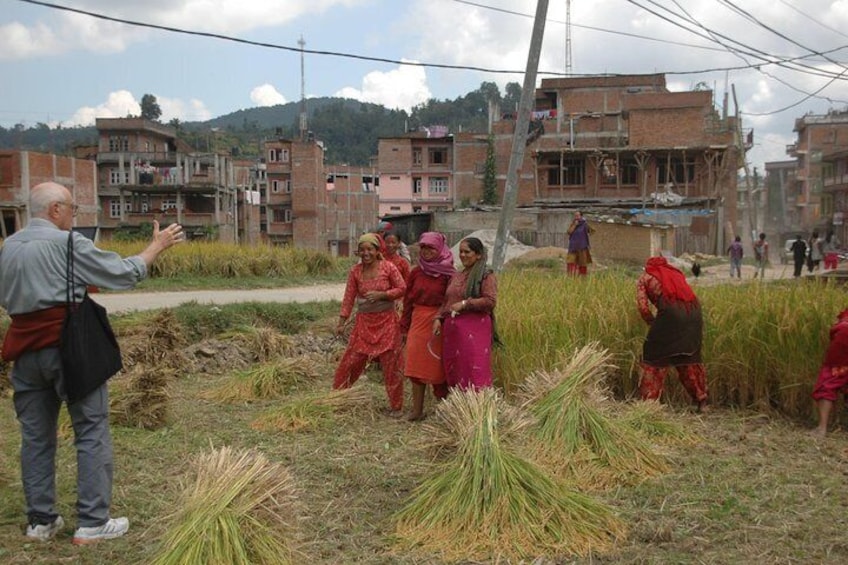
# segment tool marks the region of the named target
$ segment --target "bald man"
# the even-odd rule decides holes
[[[68,238],[73,237],[75,268],[74,293],[78,301],[84,296],[87,285],[116,289],[130,289],[146,277],[150,266],[162,252],[184,239],[183,227],[173,224],[161,231],[155,221],[152,242],[138,255],[126,258],[96,248],[93,242],[72,230],[77,208],[70,191],[60,184],[50,182],[36,185],[30,192],[29,208],[30,220],[26,227],[6,239],[0,252],[0,306],[6,309],[12,320],[3,344],[2,355],[5,360],[15,360],[11,376],[14,393],[14,404],[21,431],[21,469],[28,521],[26,536],[44,542],[54,537],[65,525],[55,508],[55,465],[57,422],[61,403],[67,400],[58,346],[60,332],[66,309],[66,263]],[[130,528],[127,518],[110,518],[112,486],[113,456],[108,419],[109,405],[107,388],[105,384],[84,398],[67,405],[74,431],[78,466],[77,489],[77,526],[72,542],[79,545],[122,536]]]

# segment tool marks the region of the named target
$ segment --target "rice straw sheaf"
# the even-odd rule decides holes
[[[172,310],[165,309],[155,315],[147,322],[143,324],[137,324],[119,332],[119,340],[122,350],[122,356],[126,370],[139,365],[152,369],[166,368],[172,370],[173,375],[181,375],[189,363],[182,350],[186,343],[181,326]]]
[[[292,358],[279,358],[236,373],[222,385],[204,394],[205,398],[222,402],[237,402],[261,399],[270,399],[281,398],[289,394],[300,385],[313,381],[326,373],[327,363],[323,356],[311,354]]]
[[[587,481],[580,484],[586,487],[605,487],[620,480],[639,479],[664,472],[667,468],[664,459],[652,449],[650,442],[614,418],[608,393],[602,381],[609,366],[610,354],[595,344],[590,344],[576,351],[561,370],[533,372],[521,385],[519,396],[523,399],[522,406],[537,419],[533,431],[534,444],[530,448],[535,458],[553,470],[567,470]],[[590,464],[593,470],[577,468]]]
[[[619,412],[620,421],[625,426],[655,441],[666,443],[682,443],[689,444],[697,442],[697,438],[685,428],[681,422],[675,421],[667,406],[657,401],[639,401],[625,404]]]
[[[167,424],[169,408],[169,382],[175,378],[173,370],[136,365],[126,373],[115,379],[115,386],[110,387],[110,417],[116,425],[154,430],[162,427]]]
[[[335,413],[359,409],[369,406],[373,402],[371,392],[362,385],[345,389],[308,393],[291,399],[282,406],[274,409],[256,418],[251,424],[252,429],[264,431],[295,431],[316,426],[324,422],[328,422],[330,417]]]
[[[291,337],[280,333],[276,329],[265,326],[245,325],[226,333],[222,337],[235,339],[245,345],[256,361],[263,362],[283,356],[292,354],[294,343]]]
[[[255,450],[235,450],[226,447],[199,455],[194,465],[194,476],[189,479],[175,513],[170,517],[166,535],[159,552],[153,560],[154,565],[170,565],[196,563],[246,565],[251,564],[286,564],[303,561],[304,556],[297,552],[297,516],[299,511],[293,479],[285,466],[271,462],[261,453]]]
[[[440,418],[459,432],[454,455],[440,465],[416,488],[407,504],[395,515],[397,551],[436,553],[446,560],[530,559],[543,555],[585,555],[607,551],[624,532],[624,527],[609,507],[585,495],[572,491],[554,480],[533,463],[513,453],[506,444],[502,444],[499,411],[504,404],[496,391],[488,389],[480,391],[454,392],[439,408]]]

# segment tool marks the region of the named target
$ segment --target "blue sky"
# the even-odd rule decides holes
[[[667,78],[671,90],[686,90],[701,82],[715,89],[718,102],[727,84],[734,83],[746,128],[754,128],[757,146],[749,155],[753,164],[761,167],[763,161],[785,159],[784,146],[793,141],[793,120],[807,112],[821,113],[848,105],[848,47],[848,35],[848,0],[571,0],[572,68],[577,74],[670,72]],[[89,124],[97,116],[121,116],[138,111],[138,103],[145,92],[157,95],[164,119],[204,120],[245,108],[294,101],[300,99],[300,54],[120,24],[15,0],[0,1],[0,125]],[[308,50],[333,51],[380,58],[521,71],[525,65],[536,0],[55,0],[55,4],[119,18],[294,47],[302,35]],[[478,87],[482,81],[522,82],[522,74],[496,74],[466,70],[446,70],[306,54],[306,96],[340,95],[407,109],[430,98],[454,98]],[[540,71],[565,72],[565,0],[550,1]],[[751,49],[782,57],[803,57],[803,69],[790,69],[767,63]],[[716,41],[743,43],[748,54],[733,54]],[[811,52],[833,51],[825,57]]]

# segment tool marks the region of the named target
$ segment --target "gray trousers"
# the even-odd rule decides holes
[[[66,398],[58,348],[53,347],[26,353],[15,361],[12,373],[14,404],[21,431],[21,472],[29,524],[51,523],[56,517],[55,461],[57,442],[57,424],[60,407]],[[77,455],[77,505],[78,527],[100,526],[109,519],[113,474],[113,452],[108,420],[109,405],[107,388],[105,384],[81,400],[67,406],[73,425]]]

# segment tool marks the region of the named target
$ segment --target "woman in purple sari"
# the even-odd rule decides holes
[[[478,238],[468,237],[459,244],[459,257],[464,269],[454,274],[447,288],[440,314],[433,322],[433,333],[443,335],[442,358],[448,387],[456,387],[462,390],[472,388],[477,389],[492,386],[491,354],[493,342],[493,312],[496,304],[497,284],[495,276],[487,267],[487,254],[483,244]]]

